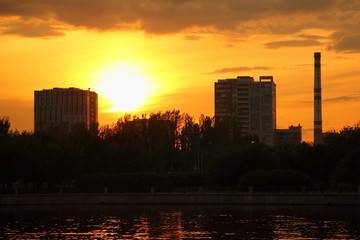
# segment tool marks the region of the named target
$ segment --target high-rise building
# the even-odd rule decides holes
[[[228,122],[230,126],[234,126],[237,130],[236,132],[242,136],[256,137],[261,142],[271,146],[274,146],[274,135],[276,127],[276,87],[272,76],[261,76],[259,81],[254,81],[253,77],[247,76],[240,76],[234,79],[227,79],[215,81],[215,119],[216,123],[224,122]]]
[[[69,130],[75,124],[82,123],[89,129],[97,124],[98,120],[98,98],[97,93],[89,90],[84,90],[77,88],[55,88],[51,89],[46,89],[39,91],[34,91],[34,119],[35,131],[41,131],[56,127],[65,127]]]

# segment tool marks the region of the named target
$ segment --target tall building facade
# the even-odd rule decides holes
[[[69,130],[73,124],[84,123],[88,130],[98,122],[98,98],[97,93],[89,90],[84,90],[77,88],[54,88],[52,89],[46,89],[39,91],[34,91],[34,119],[35,131],[41,131],[56,127],[67,127]]]
[[[259,81],[254,81],[253,77],[247,76],[240,76],[234,79],[227,79],[215,81],[215,121],[218,123],[225,121],[236,127],[240,136],[250,136],[255,137],[261,142],[270,146],[274,146],[276,123],[276,87],[272,76],[261,76]]]

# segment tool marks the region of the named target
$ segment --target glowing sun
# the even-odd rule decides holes
[[[126,112],[137,111],[142,105],[146,104],[153,88],[148,77],[140,66],[134,64],[122,63],[105,68],[97,74],[98,84],[97,88],[100,96],[103,96],[106,100],[108,107],[108,111],[115,112]]]

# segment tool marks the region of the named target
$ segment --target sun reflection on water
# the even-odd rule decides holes
[[[341,221],[326,221],[306,218],[302,217],[285,215],[279,215],[277,216],[272,216],[274,219],[274,234],[280,238],[277,239],[352,239],[350,234],[346,227],[345,222]]]
[[[33,214],[28,216],[13,216],[6,221],[0,221],[0,239],[130,239],[144,240],[163,239],[179,240],[186,239],[225,239],[229,240],[236,239],[357,239],[359,222],[357,218],[360,214],[356,215],[355,222],[346,222],[349,220],[331,217],[327,218],[315,215],[304,215],[297,213],[275,214],[264,211],[255,212],[251,211],[246,212],[232,209],[223,211],[216,209],[205,211],[195,209],[169,208],[171,209],[141,210],[131,210],[123,209],[114,213],[105,213],[88,215],[80,214],[71,214],[49,215],[45,212],[39,217]]]

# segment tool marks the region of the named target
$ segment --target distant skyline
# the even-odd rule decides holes
[[[249,1],[221,0],[144,0],[132,1],[128,0],[60,1],[34,0],[0,0],[0,39],[1,59],[0,84],[1,88],[0,103],[0,116],[9,116],[13,129],[33,131],[34,122],[34,91],[56,87],[90,89],[99,94],[99,125],[112,124],[125,113],[138,114],[177,109],[198,118],[202,114],[214,116],[214,84],[218,79],[235,78],[239,76],[273,76],[277,87],[277,129],[299,124],[303,125],[303,141],[313,141],[313,52],[321,52],[322,66],[323,131],[339,130],[346,125],[352,125],[360,121],[360,0],[255,0]]]

